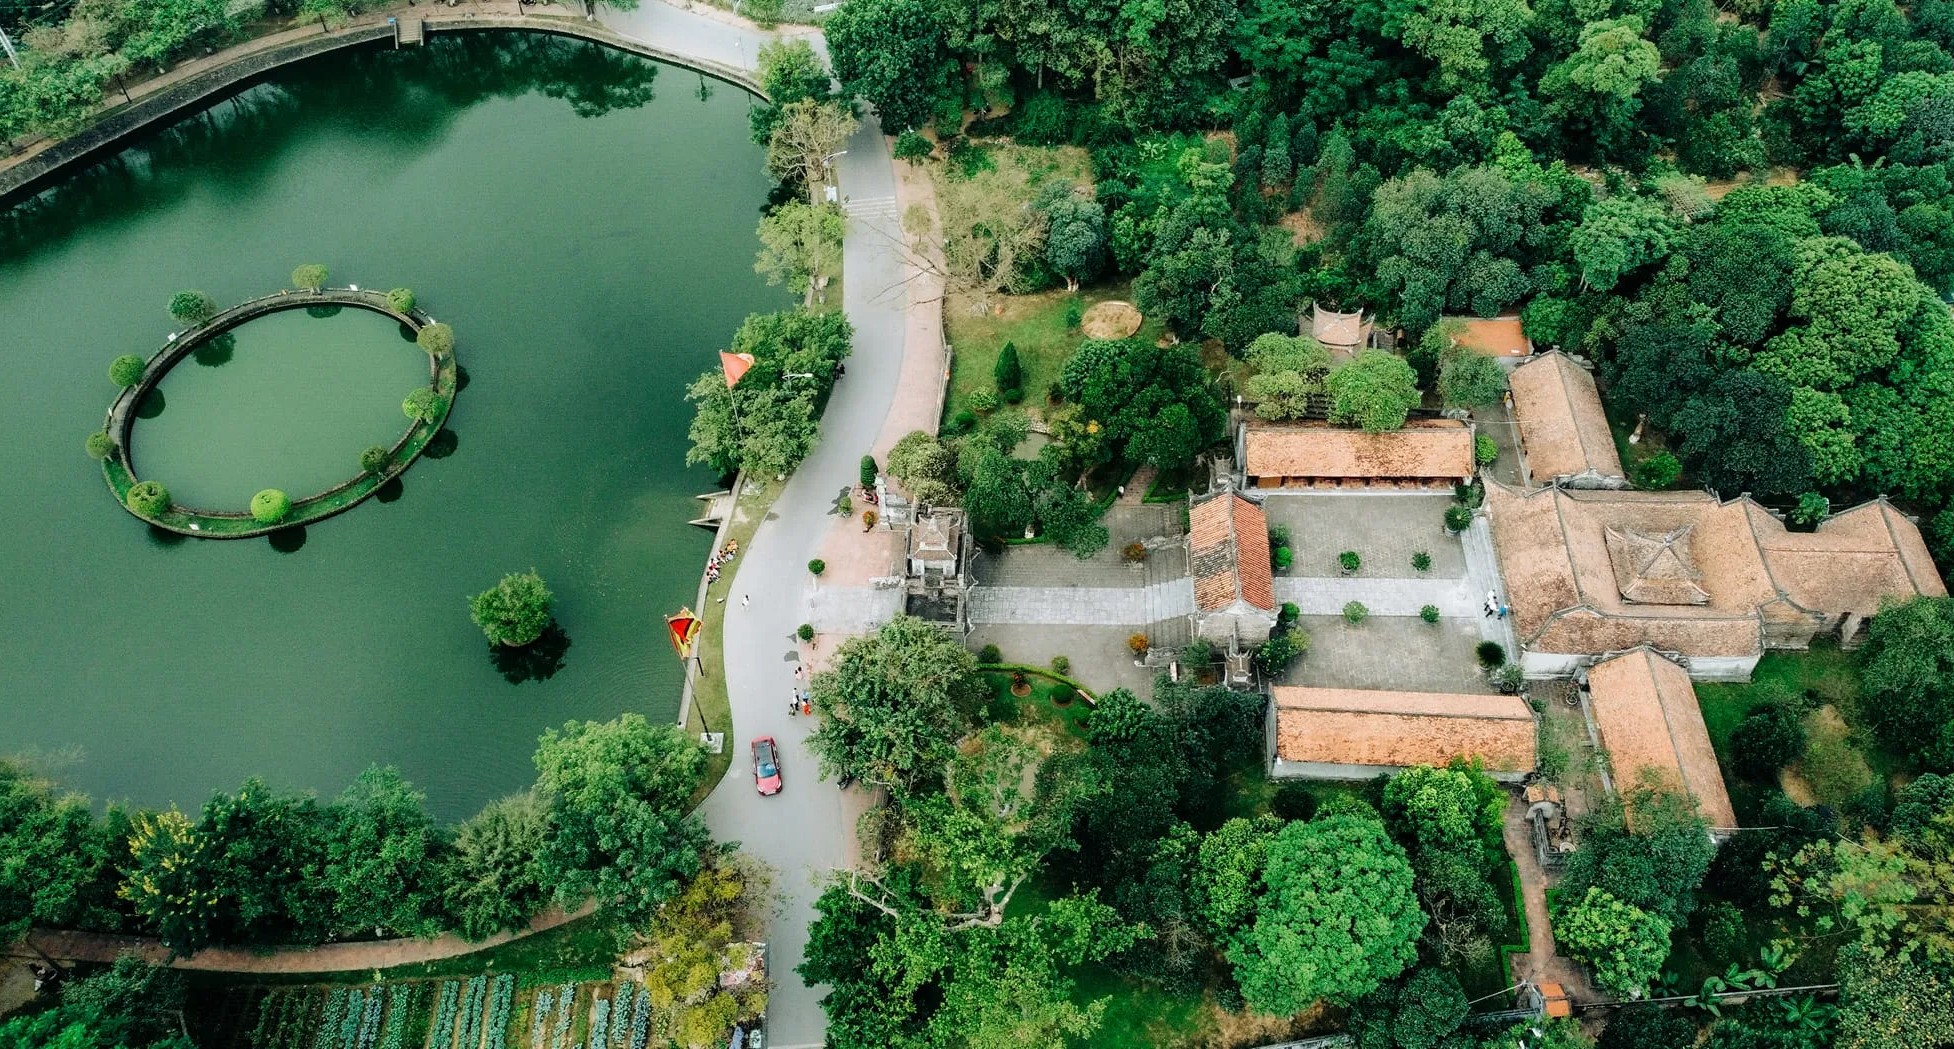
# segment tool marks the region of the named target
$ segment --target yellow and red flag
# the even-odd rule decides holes
[[[667,617],[668,634],[673,645],[682,661],[691,657],[694,643],[702,627],[702,621],[688,608],[683,608],[677,613]]]

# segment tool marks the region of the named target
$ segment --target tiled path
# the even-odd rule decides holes
[[[1193,580],[1184,577],[1151,585],[1125,588],[1091,587],[981,587],[970,592],[970,616],[972,623],[1004,623],[1070,625],[1144,624],[1194,612]]]

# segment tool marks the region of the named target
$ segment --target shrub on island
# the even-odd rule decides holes
[[[250,501],[249,510],[254,520],[261,524],[275,524],[282,520],[290,513],[291,501],[284,491],[276,489],[264,489],[255,494]]]

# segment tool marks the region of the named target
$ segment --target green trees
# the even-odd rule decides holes
[[[375,445],[367,447],[360,454],[359,460],[361,472],[369,474],[377,474],[383,472],[391,463],[391,454],[388,449],[382,446]]]
[[[1077,291],[1082,281],[1090,280],[1097,276],[1105,264],[1108,234],[1105,210],[1095,201],[1082,196],[1070,187],[1056,182],[1050,185],[1053,192],[1041,194],[1038,204],[1046,219],[1045,260],[1052,270],[1064,279],[1068,290]]]
[[[1254,401],[1256,414],[1263,419],[1284,420],[1303,418],[1310,412],[1313,399],[1327,394],[1325,379],[1330,369],[1331,360],[1328,351],[1312,338],[1269,333],[1257,337],[1247,347],[1244,357],[1254,369],[1243,390]]]
[[[471,616],[493,645],[510,646],[527,645],[541,636],[551,620],[550,608],[552,596],[541,577],[533,569],[527,572],[507,574],[493,587],[470,598]]]
[[[769,284],[786,283],[795,293],[803,295],[804,305],[811,305],[818,297],[824,301],[826,287],[840,272],[845,221],[839,209],[831,204],[809,204],[797,200],[787,202],[767,213],[761,220],[758,233],[762,246],[755,264],[755,271],[767,277]]]
[[[207,293],[195,290],[187,290],[176,293],[170,300],[168,310],[170,317],[181,324],[190,325],[202,324],[218,313],[218,305]]]
[[[1583,211],[1580,224],[1569,234],[1569,246],[1586,285],[1601,291],[1612,290],[1625,275],[1662,259],[1668,252],[1673,227],[1667,212],[1661,205],[1645,198],[1615,196],[1591,204]]]
[[[829,177],[832,160],[858,125],[852,113],[839,103],[804,99],[782,106],[767,145],[767,167],[776,179],[783,182],[798,181],[811,200],[819,200],[821,187]]]
[[[21,1011],[0,1025],[0,1044],[12,1049],[191,1049],[192,1041],[181,1034],[186,995],[181,973],[149,963],[132,953],[119,956],[111,966],[62,986],[59,1004],[42,1012]]]
[[[955,67],[948,50],[946,29],[936,6],[924,0],[870,0],[866,3],[843,5],[824,25],[834,72],[846,96],[864,98],[877,109],[884,131],[893,132],[920,127],[927,123]]]
[[[550,832],[549,807],[535,791],[526,791],[492,802],[456,829],[450,855],[446,860],[443,904],[456,929],[465,937],[475,941],[507,928],[518,927],[550,900],[551,886],[543,880],[538,862]]]
[[[437,322],[424,325],[417,334],[416,342],[430,357],[439,358],[451,354],[455,344],[454,332],[451,326],[444,323]]]
[[[328,826],[324,834],[322,883],[333,899],[335,927],[371,930],[374,935],[428,936],[442,929],[442,872],[438,865],[441,837],[424,807],[425,795],[410,785],[395,768],[374,766],[361,773],[327,811]]]
[[[798,311],[749,316],[732,338],[731,352],[753,354],[755,364],[732,386],[719,368],[704,373],[690,385],[685,396],[695,404],[687,463],[704,463],[728,475],[742,468],[764,474],[787,473],[796,467],[811,449],[821,411],[834,380],[835,368],[849,353],[853,330],[841,312],[816,314]]]
[[[591,896],[609,902],[631,920],[646,920],[677,888],[680,882],[697,874],[709,839],[700,821],[686,810],[704,772],[704,751],[676,725],[651,725],[640,714],[628,713],[609,723],[572,722],[542,735],[535,758],[539,792],[549,805],[549,833],[537,862],[539,880],[554,887],[557,901],[571,907]]]
[[[276,489],[264,489],[255,494],[250,501],[249,508],[252,518],[260,524],[276,524],[287,516],[291,509],[291,500],[284,491]]]
[[[1556,940],[1573,957],[1592,967],[1599,985],[1611,992],[1629,997],[1644,997],[1668,956],[1671,927],[1669,920],[1628,904],[1597,887],[1589,886],[1584,895],[1570,903],[1562,902],[1555,912],[1554,931]]]
[[[329,270],[322,264],[305,264],[299,266],[292,272],[291,280],[294,287],[302,291],[316,292],[323,288],[328,280]]]
[[[1954,739],[1954,731],[1944,727],[1954,720],[1954,598],[1920,597],[1883,611],[1868,627],[1863,651],[1862,679],[1868,698],[1866,712],[1878,734],[1892,746],[1905,752],[1921,753],[1941,740]]]
[[[1665,451],[1656,453],[1638,462],[1633,469],[1633,479],[1637,487],[1652,490],[1663,490],[1673,487],[1681,477],[1682,469],[1681,464],[1673,454]]]
[[[85,441],[85,451],[90,458],[98,460],[105,459],[116,451],[117,445],[114,439],[105,431],[97,431],[89,434]]]
[[[1446,408],[1484,408],[1500,403],[1507,384],[1506,372],[1492,358],[1467,350],[1455,350],[1440,361],[1437,389]]]
[[[141,381],[145,368],[145,361],[139,356],[132,354],[117,355],[111,362],[108,371],[109,379],[117,385],[125,388],[134,386]]]
[[[962,735],[983,698],[983,687],[976,675],[976,662],[959,642],[919,619],[899,615],[873,634],[844,641],[827,670],[812,678],[813,703],[824,722],[809,739],[809,748],[819,757],[824,775],[852,774],[870,783],[902,785],[944,758],[951,742]]]
[[[1184,464],[1221,434],[1226,415],[1195,350],[1181,345],[1163,350],[1130,340],[1086,340],[1062,368],[1060,384],[1068,400],[1078,404],[1083,414],[1101,424],[1114,457],[1129,463],[1148,464],[1167,469]]]
[[[1329,372],[1325,383],[1331,398],[1330,420],[1339,424],[1360,426],[1368,433],[1378,433],[1402,428],[1410,411],[1421,399],[1413,370],[1403,358],[1379,350],[1364,350],[1351,360]]]
[[[385,295],[390,309],[401,314],[409,314],[417,304],[417,298],[414,292],[408,288],[402,287],[392,289]]]
[[[1730,743],[1734,766],[1745,778],[1764,783],[1773,782],[1779,770],[1795,761],[1804,753],[1807,737],[1802,722],[1794,711],[1786,704],[1770,704],[1751,710],[1731,734]]]
[[[159,481],[140,481],[131,486],[125,497],[126,505],[140,515],[152,517],[168,512],[172,504],[170,493]]]
[[[1582,898],[1589,887],[1597,887],[1623,902],[1674,924],[1682,924],[1695,909],[1697,888],[1701,885],[1715,850],[1703,822],[1687,796],[1637,787],[1626,791],[1626,805],[1636,813],[1632,828],[1619,804],[1602,809],[1588,820],[1581,851],[1568,862],[1560,897],[1570,901]]]
[[[760,47],[756,56],[761,86],[768,101],[749,110],[754,142],[764,146],[768,144],[780,116],[781,107],[802,100],[827,101],[830,97],[830,78],[819,57],[806,39],[794,38],[773,41]]]
[[[1415,943],[1426,921],[1414,895],[1411,865],[1377,820],[1356,814],[1335,814],[1284,827],[1267,843],[1262,891],[1251,925],[1230,937],[1226,952],[1248,1004],[1260,1012],[1278,1015],[1298,1013],[1320,999],[1350,1003],[1400,973],[1416,959]]]
[[[0,866],[0,938],[17,939],[33,925],[115,930],[123,922],[116,900],[114,858],[119,851],[119,836],[109,823],[96,821],[86,797],[58,794],[52,784],[7,761],[0,760],[0,852],[11,860]]]

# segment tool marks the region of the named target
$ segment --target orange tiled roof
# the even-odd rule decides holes
[[[1271,690],[1277,717],[1277,756],[1282,760],[1398,767],[1423,764],[1441,765],[1455,758],[1478,758],[1493,772],[1527,772],[1534,768],[1536,754],[1535,723],[1531,709],[1518,696],[1405,692],[1287,686],[1276,686]]]
[[[1210,496],[1192,505],[1189,517],[1190,565],[1195,584],[1197,606],[1203,611],[1219,611],[1241,600],[1260,610],[1274,612],[1275,604],[1266,519],[1262,507],[1233,492]]]
[[[1700,811],[1713,828],[1735,828],[1736,817],[1687,671],[1643,646],[1595,665],[1589,672],[1593,712],[1602,745],[1610,754],[1617,782],[1633,787],[1647,769],[1668,788],[1685,790],[1697,799]]]
[[[1555,350],[1515,367],[1509,378],[1515,416],[1526,455],[1528,473],[1533,484],[1550,484],[1555,478],[1592,472],[1605,477],[1623,477],[1624,473],[1593,377],[1566,355]]]
[[[1461,481],[1475,473],[1473,430],[1463,421],[1444,419],[1416,419],[1400,430],[1375,434],[1317,423],[1278,424],[1256,421],[1246,423],[1244,470],[1249,477],[1327,478],[1381,480],[1396,479],[1438,479]]]

